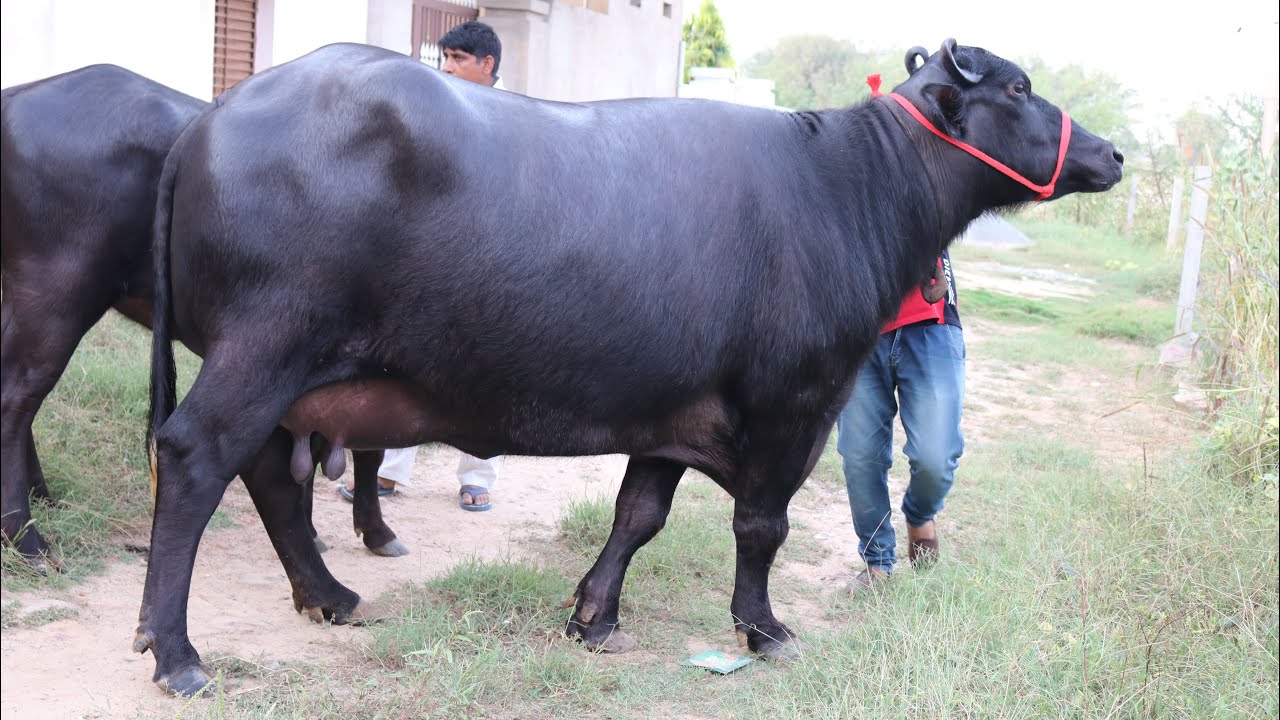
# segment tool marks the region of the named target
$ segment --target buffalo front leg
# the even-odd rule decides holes
[[[736,490],[733,526],[736,542],[736,575],[731,610],[740,644],[767,658],[788,659],[794,656],[798,647],[795,635],[773,615],[769,595],[769,574],[776,554],[789,533],[787,510],[790,500],[812,470],[825,446],[832,424],[826,422],[810,427],[798,436],[769,443],[769,433],[756,433],[761,440],[757,445],[759,451],[743,463]]]
[[[272,543],[291,583],[295,610],[306,611],[315,622],[327,620],[340,624],[372,619],[373,612],[358,596],[335,579],[328,570],[314,541],[305,499],[311,492],[311,485],[298,485],[289,471],[293,437],[284,428],[277,428],[254,460],[250,469],[241,475]]]
[[[632,457],[629,463],[617,498],[613,526],[605,546],[596,562],[577,587],[575,611],[566,628],[567,635],[578,639],[590,649],[603,652],[625,652],[635,648],[635,641],[618,627],[618,613],[621,590],[628,565],[636,551],[654,537],[664,525],[670,509],[674,493],[685,470],[684,466],[670,461]]]
[[[353,451],[354,477],[353,523],[356,536],[362,536],[365,546],[375,554],[388,557],[409,555],[409,549],[386,524],[382,517],[378,491],[377,473],[385,455],[382,450],[370,451]]]

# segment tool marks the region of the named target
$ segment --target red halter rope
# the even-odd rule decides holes
[[[1056,167],[1050,182],[1045,185],[1036,185],[1012,169],[972,146],[946,135],[925,118],[921,112],[905,98],[897,93],[891,93],[887,96],[895,101],[928,130],[950,144],[970,154],[1015,181],[1037,193],[1036,200],[1044,200],[1053,195],[1055,185],[1063,166],[1071,135],[1071,120],[1066,112],[1062,110],[1062,126]],[[881,79],[879,73],[866,76],[873,98],[883,97],[880,91]]]

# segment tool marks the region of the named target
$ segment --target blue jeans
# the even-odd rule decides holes
[[[860,540],[859,552],[868,566],[892,572],[896,546],[887,482],[893,458],[893,420],[899,409],[907,438],[904,450],[910,463],[910,479],[901,508],[908,524],[915,528],[930,522],[942,508],[964,447],[961,429],[965,350],[961,329],[951,325],[917,324],[883,334],[870,358],[858,373],[850,401],[838,419],[838,450],[843,458],[846,484],[855,529]]]

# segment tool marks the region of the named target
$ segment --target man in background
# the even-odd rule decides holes
[[[438,43],[445,59],[443,71],[458,78],[497,89],[503,89],[498,73],[502,53],[501,42],[491,27],[478,21],[470,21],[456,26],[443,36]],[[481,459],[462,453],[456,472],[459,483],[459,506],[466,511],[488,511],[492,506],[491,491],[498,478],[501,458]],[[378,495],[382,497],[394,494],[398,485],[410,486],[418,447],[387,449],[378,473]],[[353,487],[343,484],[338,491],[347,501],[354,501]]]

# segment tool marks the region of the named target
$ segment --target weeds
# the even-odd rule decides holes
[[[1280,195],[1275,162],[1264,162],[1256,156],[1240,156],[1220,167],[1216,179],[1218,211],[1206,233],[1206,255],[1209,271],[1203,289],[1200,316],[1204,323],[1200,346],[1204,364],[1203,387],[1208,391],[1213,405],[1214,424],[1205,441],[1204,468],[1209,475],[1238,482],[1277,484],[1280,440],[1277,405],[1278,324],[1280,320]]]

